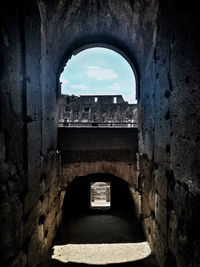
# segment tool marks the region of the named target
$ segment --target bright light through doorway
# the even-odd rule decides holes
[[[110,200],[110,182],[93,182],[91,183],[90,192],[90,202],[91,208],[100,208],[98,209],[110,208],[111,203]]]

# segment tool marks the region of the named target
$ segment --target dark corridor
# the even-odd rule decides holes
[[[141,242],[144,238],[142,232],[139,228],[134,212],[134,207],[130,192],[127,183],[121,179],[108,174],[96,174],[92,175],[89,175],[85,177],[78,177],[67,187],[65,200],[63,206],[63,224],[61,228],[61,234],[62,238],[57,240],[55,244],[72,243],[111,243],[134,242]],[[104,210],[90,208],[90,183],[95,181],[110,182],[111,186],[111,208]]]

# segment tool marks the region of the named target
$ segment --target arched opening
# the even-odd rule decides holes
[[[111,174],[94,173],[83,177],[77,177],[67,186],[63,207],[63,221],[57,238],[54,243],[54,252],[53,259],[63,262],[70,262],[96,264],[101,264],[129,262],[143,260],[148,257],[151,253],[148,243],[146,241],[135,214],[135,208],[131,192],[129,188],[129,184],[122,179]],[[109,200],[110,204],[109,208],[101,207],[95,208],[91,206],[91,192],[94,188],[94,185],[99,186],[105,186],[108,190],[105,194],[109,193]],[[128,254],[131,250],[131,254],[124,257],[117,256],[115,250],[123,249]],[[80,255],[83,248],[85,255]],[[94,255],[90,255],[92,250]],[[112,251],[116,255],[112,255]],[[74,256],[75,252],[78,255]],[[137,249],[139,254],[136,253]]]
[[[85,45],[74,51],[72,55],[67,60],[66,66],[60,77],[61,92],[59,104],[59,126],[78,126],[82,125],[89,126],[97,126],[101,127],[106,126],[121,126],[136,127],[137,123],[137,98],[136,93],[138,90],[138,81],[136,71],[134,65],[124,53],[119,49],[113,46],[100,43],[95,43],[90,45]]]
[[[109,55],[109,50],[116,58],[120,59],[119,55],[120,56],[121,56],[126,63],[128,63],[129,67],[130,67],[134,77],[133,76],[134,80],[135,94],[133,91],[135,101],[139,99],[139,74],[138,69],[135,58],[134,57],[132,53],[124,43],[121,43],[117,38],[117,41],[114,37],[114,39],[109,35],[105,35],[105,33],[103,36],[99,35],[100,36],[87,35],[81,37],[81,36],[73,43],[71,45],[64,54],[61,59],[60,64],[58,67],[58,71],[57,76],[60,79],[61,76],[67,66],[74,57],[80,54],[82,54],[81,52],[87,51],[89,50],[94,52],[99,56],[97,53],[99,47],[99,51],[107,52],[107,55]],[[97,49],[96,51],[94,50]],[[61,89],[60,92],[61,94]]]
[[[66,81],[65,78],[67,76],[73,81],[77,81],[72,78],[76,78],[80,79],[85,77],[78,77],[79,74],[74,77],[73,68],[80,72],[80,70],[77,70],[79,66],[77,65],[84,65],[81,67],[82,71],[85,66],[85,73],[90,77],[96,78],[100,81],[110,80],[112,81],[119,76],[124,76],[118,78],[129,79],[132,84],[127,86],[130,88],[123,88],[130,90],[132,95],[132,98],[125,96],[125,100],[131,103],[137,103],[138,80],[138,76],[134,65],[127,55],[125,53],[115,46],[102,43],[93,43],[95,44],[86,45],[82,46],[74,51],[71,56],[67,58],[65,66],[63,71],[61,74],[61,83],[67,84],[71,81]],[[67,88],[61,88],[61,94],[67,92]],[[71,84],[72,86],[68,87],[68,90],[76,89],[76,87]],[[81,89],[88,89],[83,85]],[[114,72],[113,68],[116,68],[116,72]],[[92,94],[92,88],[89,88],[91,92]],[[68,71],[69,67],[71,70]],[[103,67],[107,67],[106,69]],[[101,88],[102,90],[105,88]],[[109,88],[112,89],[112,87]]]

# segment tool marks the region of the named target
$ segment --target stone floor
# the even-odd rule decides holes
[[[91,213],[74,214],[69,217],[60,229],[60,233],[55,241],[55,245],[63,245],[67,243],[78,244],[85,244],[108,243],[126,243],[141,242],[146,241],[141,231],[138,226],[136,219],[133,217],[127,216],[126,213],[112,212],[106,211],[91,211]]]
[[[53,247],[54,251],[52,257],[54,259],[64,263],[72,262],[77,263],[93,264],[98,265],[102,265],[114,263],[123,263],[136,261],[141,260],[147,257],[151,254],[151,250],[147,242],[141,242],[137,243],[130,243],[98,244],[70,244]]]

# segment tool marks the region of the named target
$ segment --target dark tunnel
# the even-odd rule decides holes
[[[135,209],[133,199],[130,192],[128,183],[123,180],[122,179],[110,174],[92,174],[84,177],[76,177],[69,185],[66,189],[66,193],[63,208],[63,222],[60,231],[61,240],[57,240],[54,244],[79,243],[106,243],[139,242],[144,241],[145,239],[138,221],[135,214]],[[110,202],[111,206],[107,209],[95,209],[90,207],[90,197],[91,183],[94,182],[110,182],[110,191],[111,198]]]

